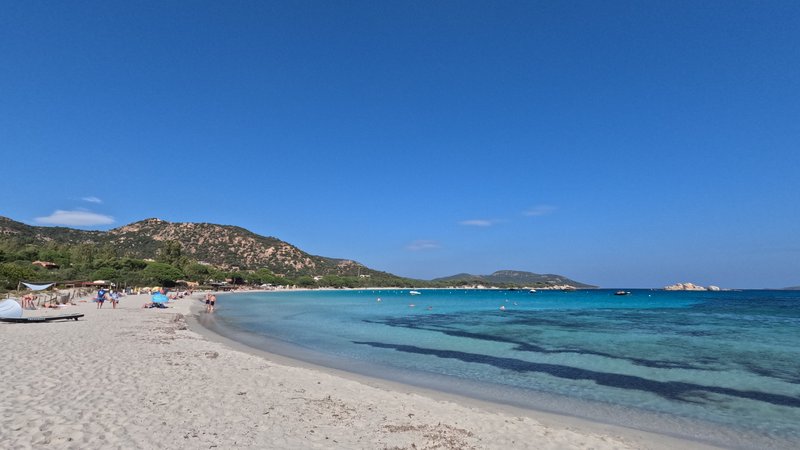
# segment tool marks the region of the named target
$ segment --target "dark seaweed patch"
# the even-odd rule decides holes
[[[514,350],[534,353],[549,354],[573,354],[597,356],[625,360],[637,365],[654,368],[659,368],[699,370],[710,370],[705,367],[686,363],[622,356],[609,353],[584,349],[567,348],[557,349],[550,349],[537,345],[489,334],[463,331],[451,327],[435,326],[425,326],[404,318],[402,319],[389,319],[379,322],[369,321],[373,323],[378,323],[390,326],[443,333],[448,336],[459,337],[488,341],[506,343],[514,345]],[[426,323],[432,322],[429,319]]]
[[[546,374],[563,379],[592,381],[600,385],[617,388],[638,390],[655,394],[670,400],[696,403],[698,398],[706,398],[706,394],[713,393],[764,402],[775,405],[800,408],[800,398],[749,390],[740,390],[729,388],[674,381],[657,381],[636,376],[594,371],[561,365],[537,363],[516,359],[457,351],[425,348],[416,346],[373,342],[353,341],[353,343],[378,348],[390,349],[402,352],[434,356],[441,358],[459,360],[464,362],[490,365],[502,369],[511,370],[522,373],[533,372]]]

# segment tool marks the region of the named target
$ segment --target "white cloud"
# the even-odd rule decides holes
[[[99,204],[103,203],[103,201],[99,198],[95,196],[89,196],[87,197],[83,197],[82,200],[87,202]]]
[[[61,210],[57,210],[49,216],[34,218],[37,223],[49,225],[80,226],[105,225],[114,223],[113,217],[82,210],[69,211]]]
[[[523,212],[523,215],[531,217],[535,217],[548,215],[553,213],[556,209],[556,207],[548,205],[539,205],[534,207]]]
[[[494,220],[480,219],[472,219],[470,220],[459,221],[460,225],[470,226],[483,227],[489,227],[498,222]]]
[[[430,250],[434,249],[441,248],[441,246],[438,242],[430,240],[415,240],[405,247],[406,249],[412,251],[419,251]]]

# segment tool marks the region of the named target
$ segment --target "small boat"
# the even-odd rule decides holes
[[[621,290],[616,292],[613,294],[619,296],[630,295],[630,293],[629,291],[625,291]]]
[[[421,292],[414,290],[412,290],[408,293],[411,295],[421,295]]]
[[[536,289],[531,289],[530,288],[529,293],[533,294],[537,292]]]

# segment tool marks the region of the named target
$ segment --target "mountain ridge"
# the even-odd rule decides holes
[[[104,247],[119,257],[155,260],[169,242],[180,243],[180,254],[201,263],[232,271],[267,269],[279,276],[291,278],[301,276],[325,276],[329,275],[379,278],[383,281],[396,280],[400,286],[416,283],[420,286],[431,285],[441,286],[452,282],[509,286],[572,286],[578,288],[590,288],[595,286],[577,282],[561,275],[505,270],[497,271],[490,275],[474,275],[465,273],[431,280],[413,280],[370,268],[354,260],[313,255],[273,236],[263,236],[239,226],[214,224],[205,222],[172,222],[152,217],[104,231],[84,230],[58,226],[41,226],[29,225],[0,215],[0,242],[13,241],[17,247],[31,246],[77,246]]]
[[[37,245],[55,244],[66,245],[88,244],[98,246],[111,245],[118,256],[146,259],[154,259],[167,241],[180,242],[182,253],[188,257],[225,269],[252,270],[265,267],[277,274],[292,276],[311,274],[322,275],[349,275],[383,273],[369,268],[353,260],[319,256],[310,254],[293,245],[274,237],[262,236],[238,226],[213,224],[204,222],[171,222],[156,218],[149,218],[105,231],[89,231],[63,227],[45,227],[29,225],[0,216],[0,238],[16,239],[22,242]]]

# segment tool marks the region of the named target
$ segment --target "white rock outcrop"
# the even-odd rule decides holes
[[[694,283],[687,282],[683,283],[678,283],[664,287],[664,290],[677,291],[704,291],[708,290],[705,287],[693,284]]]

